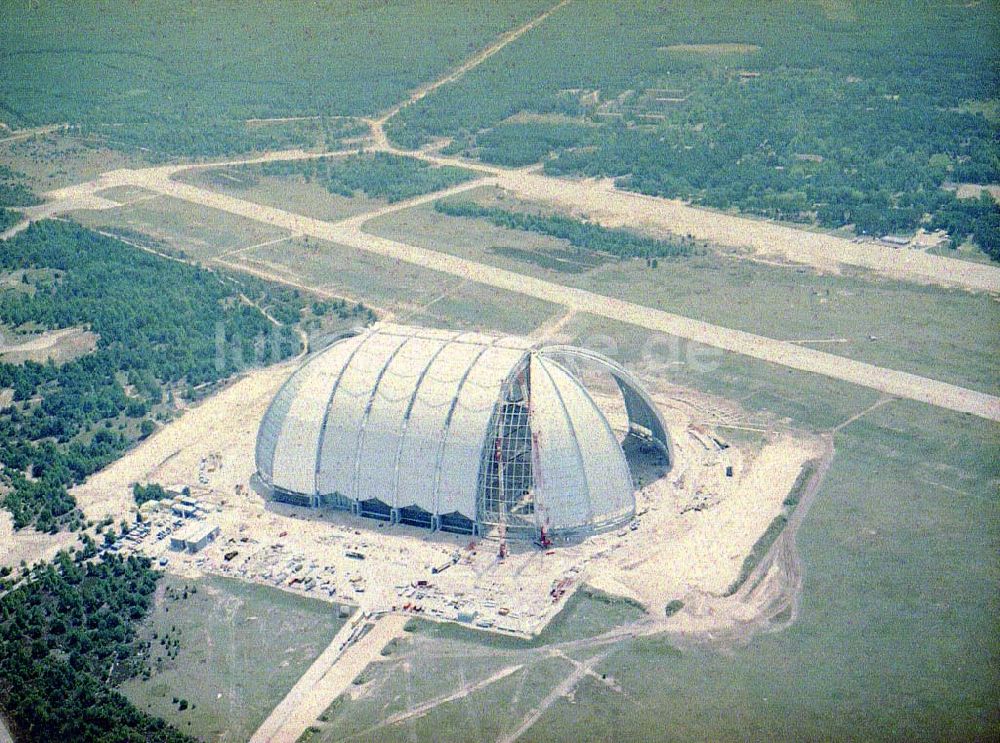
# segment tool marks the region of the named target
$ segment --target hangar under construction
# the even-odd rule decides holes
[[[541,540],[582,536],[630,521],[635,514],[634,481],[623,447],[604,414],[573,369],[582,364],[611,375],[621,393],[628,419],[627,435],[672,460],[671,445],[662,419],[644,390],[624,368],[597,353],[571,346],[539,346],[529,339],[380,324],[314,354],[279,390],[262,420],[255,447],[259,479],[275,499],[299,505],[345,509],[362,516],[455,532]]]

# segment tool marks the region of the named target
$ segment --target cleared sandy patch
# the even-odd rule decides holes
[[[30,360],[43,363],[49,359],[61,363],[86,354],[96,347],[98,336],[85,328],[74,327],[51,331],[20,341],[7,342],[0,334],[0,362],[17,364]]]
[[[23,559],[29,566],[39,561],[50,561],[59,550],[67,548],[77,542],[77,534],[70,532],[60,532],[54,535],[37,531],[31,528],[14,531],[12,515],[6,510],[0,509],[0,567],[17,567]]]
[[[957,197],[961,199],[966,199],[979,198],[982,193],[988,193],[995,201],[1000,201],[1000,184],[955,183],[945,187],[950,190],[954,190]]]
[[[296,366],[282,365],[248,374],[222,391],[184,412],[181,419],[163,427],[133,450],[71,491],[87,518],[98,520],[110,515],[117,520],[127,515],[135,506],[130,487],[136,482],[157,482],[167,488],[181,490],[185,485],[199,491],[196,477],[202,459],[213,453],[227,451],[238,440],[240,456],[226,458],[224,466],[213,471],[213,485],[219,492],[233,494],[237,483],[247,483],[254,471],[253,451],[245,445],[254,440],[260,420],[278,388]]]
[[[371,521],[340,512],[303,509],[267,502],[250,488],[257,428],[268,404],[295,364],[257,370],[193,408],[73,492],[90,519],[126,517],[135,510],[130,488],[133,482],[157,482],[172,490],[189,487],[208,511],[207,519],[221,527],[220,538],[195,555],[171,552],[167,540],[150,537],[137,548],[154,558],[167,557],[170,571],[186,575],[212,572],[308,593],[320,599],[355,602],[370,613],[399,611],[416,602],[424,606],[423,617],[454,621],[460,610],[475,610],[479,617],[492,619],[489,627],[528,637],[538,633],[561,608],[564,598],[587,581],[612,593],[634,597],[658,615],[669,600],[693,594],[718,596],[736,579],[746,555],[779,511],[804,462],[816,456],[817,443],[788,434],[770,436],[765,445],[730,444],[704,424],[706,410],[717,410],[722,403],[676,387],[655,399],[666,417],[675,448],[676,465],[666,478],[657,479],[638,492],[636,528],[626,527],[544,553],[529,543],[511,543],[508,560],[498,563],[496,542]],[[594,389],[595,399],[613,414],[620,401]],[[155,534],[175,518],[163,512],[153,516]],[[422,579],[435,584],[416,599],[410,587]],[[566,591],[554,600],[549,591],[559,583]],[[367,555],[361,562],[347,556],[350,549]],[[447,563],[447,571],[432,573],[432,568]],[[482,542],[477,550],[467,550],[469,542]]]
[[[626,534],[606,534],[591,540],[606,557],[588,561],[586,579],[593,586],[610,593],[627,596],[643,603],[654,615],[660,615],[668,601],[693,595],[720,597],[739,576],[744,559],[775,517],[783,512],[783,503],[807,461],[821,457],[823,446],[821,440],[791,433],[771,434],[761,447],[739,446],[718,447],[716,440],[725,442],[725,437],[693,421],[692,415],[704,419],[699,407],[707,402],[689,394],[676,399],[672,396],[656,396],[672,435],[677,463],[668,476],[652,483],[637,493],[638,528]],[[729,467],[734,476],[725,475]],[[601,398],[602,409],[608,403]]]

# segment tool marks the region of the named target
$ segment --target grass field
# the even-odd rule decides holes
[[[238,170],[233,168],[187,170],[178,176],[178,180],[239,198],[323,220],[334,221],[347,218],[382,206],[386,202],[361,195],[347,197],[332,193],[316,182],[297,177],[264,176],[255,178],[248,178]]]
[[[617,259],[612,256],[576,250],[565,240],[542,234],[495,226],[484,219],[473,219],[449,216],[436,211],[433,204],[425,204],[378,217],[366,223],[364,229],[370,233],[437,250],[463,256],[481,262],[559,282],[566,282],[568,276],[593,271],[595,267],[611,262],[618,264]],[[463,194],[463,198],[475,198],[494,191],[489,188],[480,188]]]
[[[787,419],[795,427],[816,431],[829,430],[875,403],[880,397],[876,391],[738,355],[702,347],[681,339],[593,316],[578,315],[567,324],[563,332],[569,342],[598,350],[610,356],[652,383],[658,380],[698,390],[737,402],[749,412],[771,413],[779,419]]]
[[[821,350],[990,392],[1000,390],[1000,378],[995,361],[995,328],[1000,316],[1000,307],[989,296],[888,280],[814,274],[811,270],[769,265],[743,260],[709,251],[689,258],[660,259],[658,268],[650,270],[642,260],[610,260],[594,268],[568,270],[540,265],[544,257],[567,255],[568,242],[527,232],[499,228],[482,219],[451,217],[435,211],[432,205],[423,205],[377,218],[364,226],[369,232],[680,314],[685,316],[778,339],[836,341],[810,345]],[[491,192],[479,188],[471,194],[485,200]],[[527,256],[510,250],[531,251]]]
[[[176,658],[167,660],[159,672],[154,660],[152,676],[148,680],[132,679],[121,689],[138,708],[165,719],[182,731],[205,740],[234,741],[246,740],[336,634],[344,620],[337,619],[336,606],[274,589],[217,577],[188,580],[169,575],[164,576],[156,607],[143,628],[144,636],[153,643],[154,655],[164,650],[152,636],[178,638],[179,648]],[[198,589],[182,599],[185,587]],[[188,702],[185,710],[179,710],[181,698]]]
[[[158,250],[197,261],[207,261],[226,252],[285,237],[288,233],[284,230],[218,210],[165,196],[159,195],[147,200],[141,197],[133,203],[127,203],[121,207],[103,210],[84,210],[72,213],[70,217],[89,227],[109,231],[121,229],[144,234],[154,238]]]
[[[597,739],[724,740],[994,740],[1000,728],[995,697],[1000,649],[991,618],[999,611],[995,586],[1000,575],[994,558],[998,535],[995,489],[998,471],[989,454],[999,442],[996,426],[901,401],[873,413],[837,435],[838,455],[798,539],[807,570],[801,615],[792,627],[723,654],[706,649],[687,649],[677,657],[662,658],[627,643],[597,669],[618,678],[629,698],[608,693],[588,681],[572,704],[560,700],[538,723],[526,740],[570,740],[585,734]]]
[[[418,740],[496,740],[516,716],[525,714],[538,702],[538,694],[562,681],[574,668],[573,661],[588,657],[594,650],[569,648],[554,656],[550,651],[556,644],[588,638],[638,618],[643,613],[630,603],[584,588],[568,600],[565,608],[537,639],[529,641],[494,636],[455,625],[416,620],[412,629],[392,649],[390,655],[369,667],[359,678],[365,684],[356,686],[350,701],[347,694],[333,703],[321,720],[318,733],[307,740],[327,742],[351,739],[372,740],[409,740],[415,734]],[[384,719],[431,701],[440,701],[430,716],[415,716],[396,725],[379,726]],[[517,666],[523,667],[488,685],[483,683],[496,673]],[[480,686],[466,697],[441,701],[468,686]]]
[[[527,741],[619,740],[911,740],[989,740],[1000,732],[995,690],[1000,682],[1000,647],[992,620],[1000,609],[996,591],[1000,570],[995,558],[1000,526],[995,497],[1000,471],[994,453],[1000,445],[1000,429],[995,424],[909,402],[896,401],[868,413],[835,434],[836,457],[797,539],[806,568],[801,613],[789,629],[718,648],[666,636],[621,642],[595,669],[621,686],[618,692],[592,676],[582,680],[571,699],[558,699],[522,737]],[[877,397],[870,391],[724,354],[716,371],[697,373],[678,365],[664,375],[671,381],[738,399],[750,410],[771,411],[806,429],[824,431],[867,409]],[[569,662],[550,659],[548,667],[533,665],[522,680],[517,674],[364,739],[404,740],[434,731],[435,740],[458,741],[477,718],[486,738],[514,730],[527,712],[511,700],[541,700],[574,669]],[[407,672],[412,678],[437,677],[437,655],[455,654],[454,642],[470,643],[462,651],[475,667],[479,653],[514,652],[503,640],[498,649],[469,630],[419,627]],[[379,704],[421,704],[420,696],[399,699],[397,687],[372,685],[373,698],[335,704],[336,723],[363,714],[362,728],[386,717]],[[566,330],[576,338],[617,338],[619,359],[630,364],[642,356],[644,337],[584,316]],[[568,625],[544,647],[598,630]],[[587,624],[628,620],[603,618],[606,608],[589,603]],[[443,683],[425,694],[432,699],[458,685]],[[331,724],[323,740],[341,740]]]
[[[559,308],[539,300],[500,294],[486,287],[405,263],[326,242],[293,240],[279,244],[253,248],[233,257],[232,265],[273,272],[285,279],[351,298],[394,313],[396,321],[494,330],[512,333],[529,333],[551,316],[559,312]]]

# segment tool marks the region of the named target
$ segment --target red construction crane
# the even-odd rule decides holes
[[[499,433],[495,442],[495,453],[497,466],[498,482],[499,534],[500,541],[498,555],[498,561],[504,561],[507,555],[506,534],[507,529],[506,514],[506,507],[504,493],[502,450],[502,433]]]
[[[552,542],[548,535],[547,530],[550,524],[548,515],[543,502],[539,497],[542,487],[543,479],[540,455],[541,451],[539,431],[535,426],[532,397],[529,388],[528,399],[528,425],[531,432],[532,450],[531,454],[532,460],[532,485],[534,493],[534,507],[541,517],[541,523],[539,527],[539,535],[536,541],[539,546],[545,549],[551,546]]]

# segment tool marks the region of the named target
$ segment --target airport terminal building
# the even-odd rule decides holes
[[[257,476],[271,498],[297,505],[344,509],[373,519],[486,536],[502,527],[509,538],[580,537],[629,522],[635,515],[634,480],[621,441],[630,437],[672,462],[671,444],[663,421],[646,392],[624,368],[599,354],[571,346],[541,346],[526,338],[421,328],[382,323],[310,356],[279,390],[260,424],[256,447]],[[620,392],[628,420],[628,431],[618,435],[573,368],[585,366],[611,376]]]

